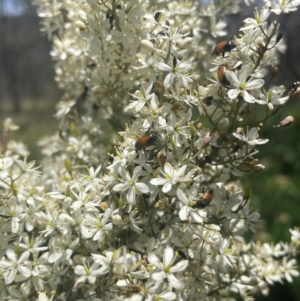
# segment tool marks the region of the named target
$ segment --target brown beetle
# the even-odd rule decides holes
[[[222,86],[226,87],[230,86],[230,83],[226,77],[226,76],[225,72],[229,70],[233,70],[232,69],[227,67],[228,66],[223,64],[218,67],[218,69],[217,74],[219,82],[223,85]]]
[[[196,201],[196,207],[202,209],[208,206],[212,200],[214,196],[214,194],[213,189],[210,188],[200,199]]]
[[[138,138],[135,144],[135,149],[137,153],[138,151],[146,148],[154,144],[155,144],[158,139],[158,136],[153,133],[149,132],[150,133],[146,133]]]
[[[214,48],[212,55],[217,55],[215,56],[222,54],[223,58],[226,52],[230,52],[232,49],[236,48],[236,44],[230,39],[229,41],[222,41],[217,44]]]

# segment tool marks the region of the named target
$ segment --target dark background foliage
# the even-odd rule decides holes
[[[55,105],[60,99],[61,92],[54,81],[53,63],[50,57],[51,43],[41,33],[39,29],[39,20],[36,14],[36,9],[31,5],[30,0],[0,0],[0,130],[4,118],[10,116],[21,127],[19,131],[10,134],[12,139],[19,140],[28,145],[31,154],[29,159],[40,159],[40,154],[36,143],[43,135],[52,134],[57,128],[57,122],[53,117]],[[288,229],[300,225],[300,141],[299,137],[300,121],[300,96],[287,104],[271,121],[269,125],[262,128],[261,137],[270,139],[269,143],[260,147],[259,157],[266,166],[265,171],[257,174],[251,174],[243,179],[250,182],[252,189],[252,207],[261,213],[261,221],[258,226],[258,232],[251,238],[262,241],[289,241],[290,234]],[[274,79],[272,84],[283,84],[287,88],[293,82],[300,79],[300,24],[299,11],[284,16],[280,30],[287,45],[287,52],[282,55],[278,73]],[[300,300],[300,280],[296,278],[293,284],[285,283],[272,286],[268,297],[258,296],[255,300],[278,300],[295,301]],[[237,34],[244,18],[252,16],[253,7],[248,8],[244,6],[239,15],[229,16],[229,21],[228,37]],[[295,120],[293,124],[286,128],[272,128],[288,115],[292,115]],[[258,0],[256,6],[260,4]]]

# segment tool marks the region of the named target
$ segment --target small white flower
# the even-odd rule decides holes
[[[225,72],[226,77],[231,84],[231,85],[235,87],[234,89],[229,89],[227,93],[228,97],[232,99],[236,99],[239,95],[243,95],[242,96],[246,102],[251,103],[256,103],[256,99],[246,90],[252,90],[261,88],[264,84],[264,80],[260,79],[252,79],[249,76],[251,70],[251,66],[245,66],[240,73],[238,77],[235,72],[228,70]]]
[[[174,287],[176,289],[182,289],[185,285],[172,274],[183,271],[187,268],[188,264],[188,260],[179,261],[174,266],[173,264],[176,258],[175,252],[174,251],[171,247],[167,247],[164,251],[163,256],[163,262],[160,261],[160,260],[155,254],[151,253],[148,255],[148,259],[149,263],[156,267],[159,271],[154,270],[154,272],[150,276],[154,279],[153,280],[161,282],[165,278],[167,278],[169,282],[170,286]]]
[[[191,204],[196,202],[195,201],[196,195],[192,193],[188,195],[192,198],[190,199],[188,199],[186,195],[181,189],[177,189],[177,196],[179,200],[183,205],[179,212],[179,218],[184,221],[190,216],[192,219],[192,220],[198,222],[196,223],[201,223],[203,222],[203,218],[202,217],[199,213],[199,210],[197,210],[191,207]],[[203,212],[203,210],[200,210],[200,212]]]
[[[187,166],[185,165],[181,167],[177,170],[174,168],[172,166],[169,162],[166,162],[164,166],[164,172],[161,173],[164,175],[164,178],[155,178],[150,180],[151,185],[159,185],[157,186],[163,185],[162,191],[167,194],[172,188],[172,186],[177,184],[185,172]]]
[[[125,168],[120,166],[118,169],[119,174],[122,176],[121,183],[115,185],[113,188],[114,191],[123,192],[127,190],[128,190],[128,193],[126,194],[128,203],[133,204],[131,205],[135,204],[136,200],[136,195],[145,194],[146,194],[150,192],[149,188],[145,183],[139,182],[138,181],[139,176],[142,174],[142,167],[137,165],[133,171],[132,177],[130,174]]]
[[[70,100],[72,101],[60,101],[57,105],[56,107],[57,111],[54,116],[58,118],[59,119],[63,117],[69,113],[71,109],[75,104],[77,102],[74,100]]]
[[[258,128],[254,127],[247,132],[247,134],[241,133],[243,134],[237,133],[232,133],[232,135],[236,138],[245,142],[248,144],[253,146],[263,144],[265,144],[270,140],[266,139],[257,138],[258,136]]]
[[[192,80],[187,74],[191,68],[191,64],[187,62],[183,61],[184,62],[180,62],[176,61],[178,62],[172,66],[174,67],[172,67],[162,62],[157,63],[156,66],[157,69],[168,73],[163,82],[165,88],[170,88],[176,78],[178,81],[183,87],[188,88],[189,84]]]
[[[77,280],[75,284],[75,288],[76,286],[77,288],[78,284],[83,283],[87,280],[89,284],[94,284],[96,280],[97,276],[103,275],[102,274],[102,270],[103,269],[99,268],[100,264],[101,263],[95,262],[91,265],[93,266],[89,266],[88,262],[84,261],[83,263],[83,267],[82,265],[78,265],[76,266],[74,271],[75,273],[76,274],[80,276]]]
[[[20,276],[24,279],[30,278],[31,274],[31,270],[27,267],[25,265],[25,261],[29,258],[30,254],[28,250],[22,253],[19,259],[17,259],[17,255],[13,250],[9,249],[7,250],[6,251],[6,255],[8,259],[9,260],[1,260],[0,263],[0,268],[4,269],[5,271],[3,275],[4,277],[5,284],[9,284],[13,282],[15,278],[16,277]]]

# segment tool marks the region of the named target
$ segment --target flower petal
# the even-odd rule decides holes
[[[171,286],[176,289],[181,290],[183,289],[184,285],[181,281],[176,278],[173,274],[168,274],[167,276],[170,286]]]
[[[161,270],[165,269],[164,268],[163,264],[161,262],[157,256],[155,254],[151,253],[150,253],[147,258],[149,263]]]
[[[174,251],[171,247],[167,247],[164,251],[163,256],[163,261],[164,267],[171,265],[174,261],[175,260]]]
[[[150,192],[150,190],[148,186],[145,184],[140,182],[135,184],[136,190],[137,188],[140,192],[145,193],[145,194]]]
[[[158,186],[159,185],[164,185],[168,180],[164,178],[155,178],[150,180],[150,184]]]
[[[240,90],[238,89],[231,89],[227,92],[227,96],[231,99],[236,99],[240,93]]]

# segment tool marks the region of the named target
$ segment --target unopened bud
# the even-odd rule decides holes
[[[226,128],[229,124],[229,119],[227,118],[222,118],[219,123],[218,125],[220,129]]]
[[[191,30],[189,26],[188,25],[184,25],[186,26],[183,26],[181,30],[181,34],[186,34],[190,32]]]
[[[122,221],[122,217],[118,214],[115,214],[111,216],[112,221],[114,225],[121,225],[123,220]]]
[[[105,212],[108,208],[108,204],[105,202],[101,202],[99,206],[100,206],[101,209]]]
[[[197,125],[197,129],[201,129],[202,127],[202,123],[198,123]]]
[[[257,159],[253,159],[249,164],[249,166],[253,167],[254,166],[258,164],[259,160]]]
[[[204,148],[208,146],[211,140],[211,136],[210,133],[206,135],[202,140],[200,144],[201,147]]]
[[[275,67],[272,68],[272,72],[271,73],[272,78],[275,77],[279,70],[279,68],[275,66]]]
[[[258,164],[250,167],[250,172],[254,172],[253,173],[259,172],[265,169],[265,166],[261,164]]]
[[[166,159],[165,155],[164,155],[163,151],[159,151],[157,154],[157,160],[161,168],[164,166]]]
[[[228,135],[226,133],[222,132],[221,131],[220,136],[221,140],[225,142],[229,141],[228,140]]]
[[[71,177],[72,175],[72,169],[73,165],[71,161],[69,159],[65,159],[64,162],[64,166],[69,174]]]
[[[83,10],[79,10],[78,15],[78,16],[82,21],[86,21],[87,19],[86,12]]]
[[[196,131],[196,130],[193,124],[190,125],[190,130],[191,138],[194,138]]]
[[[291,116],[289,116],[285,118],[280,122],[280,126],[283,127],[289,126],[294,120],[295,119]]]
[[[154,50],[154,45],[149,40],[145,40],[145,39],[141,41],[141,45],[143,49],[147,50],[149,52],[153,52]]]
[[[75,23],[75,24],[80,31],[81,31],[85,30],[86,26],[87,25],[83,24],[85,23],[79,20],[78,19]]]
[[[238,127],[236,130],[237,135],[238,134],[242,132],[243,130],[243,128],[242,127]]]
[[[186,37],[181,44],[181,47],[186,49],[189,48],[193,41],[193,38],[189,37]]]
[[[68,184],[65,190],[65,195],[67,196],[71,196],[71,190],[69,185]]]

